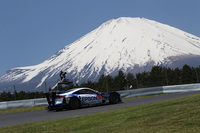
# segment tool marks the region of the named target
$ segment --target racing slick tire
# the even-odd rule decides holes
[[[109,97],[109,103],[112,104],[117,104],[115,103],[119,102],[119,95],[116,93],[111,93]]]
[[[76,109],[80,107],[80,102],[78,98],[74,97],[70,99],[69,104],[70,109]]]

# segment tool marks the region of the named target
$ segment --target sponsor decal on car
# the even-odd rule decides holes
[[[89,96],[91,97],[82,97],[82,101],[88,101],[97,100],[97,97],[93,96]]]

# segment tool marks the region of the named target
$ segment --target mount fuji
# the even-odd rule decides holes
[[[66,46],[48,59],[38,65],[14,68],[7,71],[4,75],[0,77],[0,86],[4,86],[14,84],[37,83],[36,88],[41,86],[46,81],[56,81],[59,77],[60,70],[67,72],[67,77],[79,84],[80,83],[89,81],[97,81],[101,74],[115,76],[121,70],[126,73],[136,73],[144,71],[150,71],[153,66],[160,65],[173,68],[177,67],[181,67],[185,64],[192,66],[200,66],[200,38],[191,34],[165,24],[160,23],[155,21],[143,18],[136,18],[123,17],[110,20],[104,23],[94,30],[72,43]]]

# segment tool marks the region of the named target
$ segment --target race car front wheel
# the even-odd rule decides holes
[[[69,105],[71,109],[76,109],[80,107],[80,102],[78,98],[73,97],[73,98],[70,99]]]
[[[115,104],[119,101],[119,97],[117,93],[111,93],[109,97],[109,100],[110,104]]]

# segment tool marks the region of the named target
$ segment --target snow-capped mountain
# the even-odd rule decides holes
[[[44,81],[51,81],[59,79],[59,74],[61,70],[67,72],[67,78],[69,78],[77,83],[86,82],[87,80],[96,81],[102,74],[109,75],[116,75],[120,69],[126,73],[130,72],[134,73],[151,70],[151,67],[155,65],[161,65],[169,67],[179,67],[185,64],[196,66],[200,65],[200,38],[173,27],[154,21],[143,18],[135,18],[121,17],[121,18],[109,20],[101,25],[97,28],[71,44],[66,46],[48,59],[40,64],[33,66],[13,68],[0,77],[0,85],[17,84],[34,82],[38,82],[38,87],[44,83]]]

